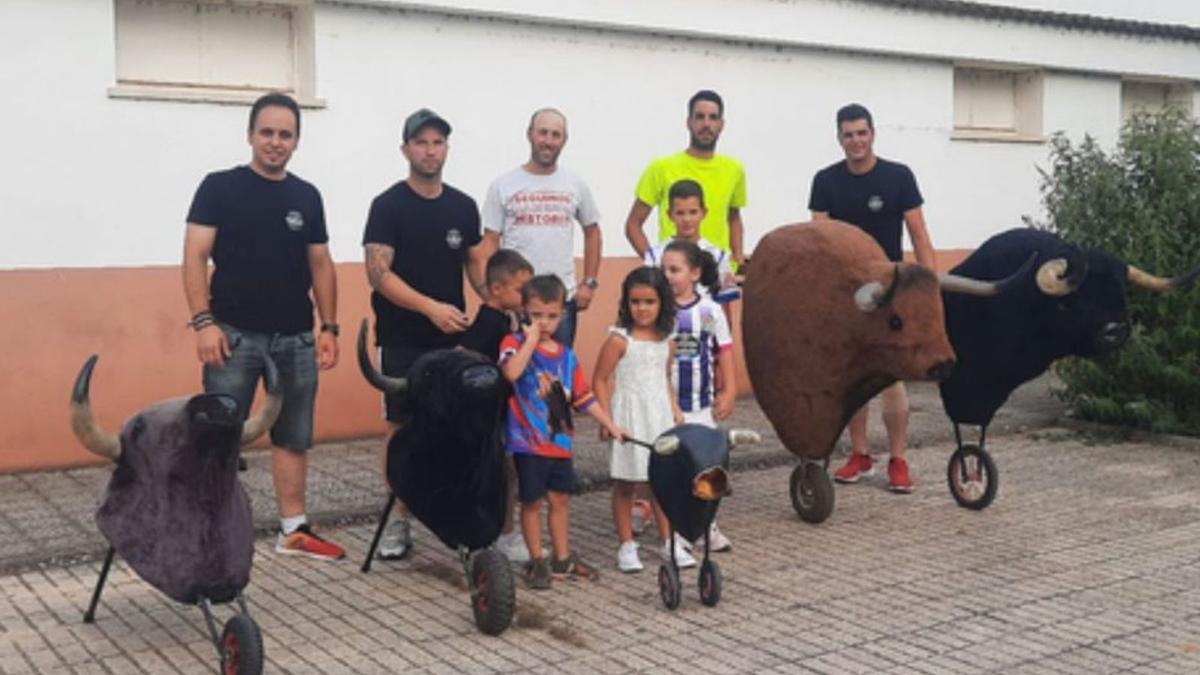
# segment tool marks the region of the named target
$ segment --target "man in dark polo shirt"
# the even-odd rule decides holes
[[[367,275],[372,288],[371,303],[376,316],[376,340],[381,352],[381,370],[388,376],[404,377],[415,359],[430,350],[456,347],[460,335],[468,326],[463,288],[464,269],[473,288],[482,295],[484,262],[478,207],[472,198],[442,181],[442,171],[447,155],[451,126],[433,111],[422,108],[408,117],[403,125],[401,151],[409,164],[409,175],[377,196],[371,204],[363,239]],[[386,560],[406,557],[412,546],[409,521],[402,506],[380,540],[378,556]],[[405,420],[407,411],[402,396],[385,395],[385,415],[389,425],[389,438]]]
[[[285,169],[299,141],[300,111],[294,100],[284,94],[268,94],[256,100],[250,112],[248,138],[252,151],[251,163],[207,175],[196,192],[188,215],[183,261],[184,290],[192,317],[205,391],[233,395],[246,417],[265,366],[264,355],[269,355],[278,368],[283,399],[282,411],[271,431],[273,476],[281,522],[276,552],[332,560],[344,558],[344,549],[312,533],[305,518],[306,451],[312,446],[317,370],[334,367],[338,358],[335,267],[330,255],[322,199],[316,188]],[[318,336],[313,335],[313,305],[310,289],[322,322]],[[210,257],[215,266],[210,285],[208,267]]]
[[[873,151],[874,131],[872,117],[866,108],[858,104],[850,104],[840,109],[836,116],[839,142],[846,158],[821,170],[813,178],[809,206],[813,219],[831,218],[856,225],[873,236],[890,260],[901,261],[901,223],[907,227],[917,262],[934,271],[934,253],[921,208],[923,201],[912,172],[907,166],[878,157]],[[891,457],[888,467],[890,490],[902,493],[912,492],[913,485],[904,456],[909,413],[907,395],[902,382],[897,382],[882,393],[882,416],[887,431]],[[857,412],[849,423],[852,452],[847,462],[835,472],[835,480],[850,484],[873,470],[867,443],[868,403]]]

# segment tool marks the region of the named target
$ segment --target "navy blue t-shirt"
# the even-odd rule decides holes
[[[875,166],[867,174],[857,175],[850,172],[845,161],[840,161],[821,170],[813,178],[808,208],[815,212],[827,212],[831,218],[856,225],[872,236],[879,244],[890,260],[898,261],[902,259],[901,232],[903,213],[924,204],[912,172],[906,165],[878,158]]]
[[[500,351],[500,344],[507,335],[513,331],[508,314],[485,304],[481,306],[471,326],[462,335],[458,345],[480,353],[493,361],[498,362]]]
[[[289,173],[281,182],[264,178],[245,165],[208,174],[197,189],[187,216],[187,223],[213,227],[218,229],[211,257],[215,267],[210,286],[210,309],[218,320],[249,331],[289,334],[311,331],[313,327],[313,305],[309,295],[312,284],[308,253],[309,245],[326,243],[328,239],[321,195],[313,185]]]
[[[379,195],[372,202],[363,237],[363,244],[373,243],[384,244],[395,249],[391,270],[413,289],[437,301],[451,304],[464,311],[463,272],[469,249],[481,241],[479,212],[474,199],[446,184],[437,198],[427,199],[415,193],[405,181],[400,181]],[[395,305],[377,292],[372,292],[371,303],[376,315],[376,344],[388,347],[412,347],[424,349],[451,348],[457,344],[459,335],[442,333],[425,315]]]

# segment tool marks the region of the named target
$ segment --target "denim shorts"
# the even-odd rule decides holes
[[[232,353],[223,367],[205,364],[203,368],[203,384],[205,392],[229,394],[237,400],[243,419],[248,417],[259,381],[265,374],[264,354],[269,354],[278,369],[280,390],[283,396],[281,414],[269,432],[273,446],[299,452],[307,451],[313,444],[313,421],[318,378],[314,335],[310,332],[291,334],[272,334],[247,331],[222,323],[217,323],[226,335]]]

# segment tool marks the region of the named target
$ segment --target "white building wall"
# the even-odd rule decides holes
[[[838,105],[857,100],[873,109],[878,127],[877,152],[912,165],[925,196],[936,247],[966,248],[1038,211],[1036,163],[1045,161],[1046,145],[951,140],[954,48],[971,57],[1057,65],[1045,74],[1044,131],[1065,129],[1078,138],[1086,130],[1108,144],[1115,140],[1120,108],[1118,61],[1130,64],[1130,72],[1200,77],[1196,45],[954,19],[821,0],[803,3],[658,0],[651,2],[450,1],[430,3],[460,16],[403,9],[407,3],[383,1],[370,8],[360,3],[318,3],[316,10],[316,93],[328,106],[305,112],[301,144],[291,168],[323,189],[335,259],[359,260],[362,224],[370,199],[407,170],[398,151],[400,121],[416,107],[431,106],[454,124],[446,179],[481,200],[490,179],[524,160],[528,151],[523,132],[531,110],[549,104],[565,110],[572,135],[561,161],[588,180],[601,205],[607,255],[631,255],[622,227],[639,173],[652,157],[680,150],[686,145],[685,101],[698,88],[715,88],[727,99],[727,126],[719,148],[747,165],[751,203],[745,213],[750,245],[774,225],[807,218],[806,197],[812,172],[840,158],[832,118]],[[102,0],[6,0],[0,7],[0,84],[7,95],[0,111],[0,147],[6,148],[0,190],[8,221],[0,268],[177,264],[180,256],[183,220],[193,192],[204,172],[247,161],[245,106],[109,99],[114,59],[112,4]],[[668,26],[687,15],[692,35],[727,33],[729,41],[647,34],[644,26]],[[860,42],[892,53],[853,53],[840,21],[857,17],[871,39]],[[545,20],[550,15],[592,28],[514,22],[515,15]],[[484,10],[496,19],[468,18]]]

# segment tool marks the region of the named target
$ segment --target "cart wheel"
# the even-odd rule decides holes
[[[702,603],[707,606],[715,606],[720,600],[722,589],[722,575],[718,564],[711,560],[705,560],[701,567],[699,575],[699,590]]]
[[[959,447],[952,455],[948,463],[947,476],[950,492],[959,506],[974,510],[981,510],[992,503],[998,488],[998,471],[989,453],[976,445],[968,444]]]
[[[658,576],[660,595],[665,606],[670,610],[674,610],[679,607],[681,600],[681,585],[678,571],[674,566],[669,563],[665,563],[660,566]]]
[[[227,621],[224,627],[221,640],[222,664],[221,668],[224,675],[259,675],[263,672],[264,654],[262,637],[258,625],[249,617],[243,614],[237,614]]]
[[[510,625],[514,614],[515,604],[515,586],[510,565],[503,553],[493,549],[478,550],[472,557],[470,576],[472,591],[472,606],[476,624],[480,631],[488,635],[498,635],[506,630]]]
[[[832,512],[834,504],[833,486],[825,469],[817,462],[803,462],[793,470],[790,480],[790,493],[793,507],[803,521],[817,525],[826,520]]]

